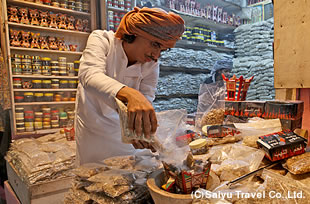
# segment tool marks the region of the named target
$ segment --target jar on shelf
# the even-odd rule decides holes
[[[15,109],[15,113],[24,113],[24,108],[22,107],[16,107]]]
[[[43,112],[35,112],[34,115],[35,115],[35,119],[42,119],[41,120],[42,121],[43,116]],[[40,121],[40,120],[39,120],[39,121]]]
[[[59,127],[59,120],[51,120],[51,125],[53,126],[54,125],[58,125]]]
[[[68,80],[68,88],[74,89],[75,87],[76,89],[76,80]]]
[[[52,85],[51,84],[51,80],[42,80],[42,88],[47,89],[51,89]]]
[[[11,63],[14,64],[21,64],[21,55],[17,54],[12,54],[11,57]]]
[[[13,75],[21,75],[22,73],[22,69],[20,64],[12,64],[12,71]]]
[[[69,119],[74,119],[75,115],[75,112],[73,111],[67,111],[67,115]]]
[[[35,120],[34,125],[35,130],[39,130],[43,129],[43,122],[41,121],[36,121]]]
[[[42,75],[49,76],[51,76],[51,67],[49,66],[42,66],[42,70],[41,71]]]
[[[66,69],[59,69],[59,76],[67,76],[67,72]]]
[[[19,123],[16,123],[16,128],[25,128],[25,123],[23,122]]]
[[[60,2],[57,0],[52,0],[51,5],[55,7],[59,7],[60,6]]]
[[[41,89],[42,87],[42,80],[32,80],[32,84],[34,89]]]
[[[53,79],[51,80],[52,84],[51,82],[52,88],[53,89],[58,89],[59,87],[59,79]]]
[[[60,88],[68,88],[68,80],[60,80]]]
[[[44,101],[43,94],[42,92],[38,92],[34,93],[34,98],[36,102],[43,102]]]
[[[21,63],[24,64],[31,64],[31,56],[29,55],[22,55],[21,58]]]
[[[51,120],[57,120],[58,122],[59,118],[59,111],[57,108],[56,110],[52,110],[51,113]]]
[[[51,123],[49,122],[43,122],[43,129],[50,129],[51,127]]]
[[[66,63],[67,62],[67,58],[65,57],[58,57],[58,62],[60,63],[63,62],[61,63]]]
[[[70,97],[70,92],[62,92],[62,101],[69,101]]]
[[[54,93],[44,93],[44,101],[48,102],[52,102],[53,100]]]
[[[41,75],[42,74],[41,65],[32,65],[32,74],[35,75]]]
[[[62,95],[59,93],[55,93],[54,97],[54,101],[58,102],[62,100]]]
[[[34,96],[33,92],[25,92],[24,95],[24,102],[34,102]]]
[[[82,7],[83,11],[84,12],[85,12],[89,13],[90,9],[89,1],[84,0],[83,3]],[[110,2],[110,6],[112,6],[112,0],[110,0],[111,4]],[[109,3],[109,0],[108,1]]]
[[[67,63],[67,72],[68,76],[74,76],[74,63]]]
[[[59,119],[60,128],[62,128],[66,126],[67,124],[68,118],[66,112],[61,112],[60,115],[60,121]]]
[[[24,122],[24,117],[22,118],[16,118],[16,123],[19,123]]]
[[[51,112],[43,112],[43,118],[51,118]]]
[[[25,118],[28,117],[29,119],[29,117],[33,119],[34,117],[34,111],[30,110],[26,110],[25,112],[24,110]]]
[[[13,88],[16,89],[21,89],[22,87],[22,82],[21,78],[13,78]]]
[[[18,110],[18,108],[15,108],[15,116],[16,118],[20,118],[24,119],[24,111],[22,110]]]
[[[71,92],[69,101],[75,101],[76,100],[76,96],[75,92]]]
[[[43,113],[43,116],[45,114],[49,114],[49,116],[51,112],[51,108],[49,107],[45,107],[41,108],[41,109]]]
[[[35,64],[42,65],[41,61],[41,57],[39,56],[31,56],[31,60],[32,64]]]
[[[24,96],[14,96],[14,99],[15,103],[19,103],[24,102]]]
[[[49,122],[50,123],[51,122],[51,118],[49,117],[44,117],[43,120],[43,122]]]
[[[59,128],[60,127],[58,122],[56,125],[56,123],[54,124],[52,124],[52,128]]]
[[[193,155],[198,155],[207,153],[207,140],[205,139],[197,139],[195,140],[190,143],[189,142],[189,146]]]
[[[73,0],[68,0],[68,9],[75,10],[75,1]]]
[[[67,9],[68,7],[68,2],[67,1],[63,1],[60,3],[60,7],[63,8]]]
[[[19,133],[25,132],[25,127],[20,127],[22,128],[16,128],[16,131]]]
[[[32,75],[32,69],[31,65],[21,65],[22,70],[22,74],[25,75]]]
[[[74,61],[74,70],[75,76],[78,76],[79,69],[80,61]]]
[[[43,0],[43,4],[47,5],[51,5],[51,0]]]

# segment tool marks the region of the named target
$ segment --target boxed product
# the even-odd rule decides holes
[[[264,112],[265,102],[263,101],[240,101],[239,104],[239,116],[242,117],[260,117],[262,116]]]
[[[303,101],[267,101],[265,107],[265,114],[262,116],[265,118],[272,118],[270,119],[278,118],[282,119],[293,120],[301,118],[303,113],[304,106]]]
[[[272,134],[266,135],[259,137],[258,142],[257,140],[258,147],[264,150],[265,151],[265,155],[269,160],[274,161],[275,161],[287,158],[304,153],[305,151],[306,145],[306,141],[308,141],[304,138],[299,136],[293,132],[289,130],[283,130],[285,131],[277,132]]]
[[[220,138],[228,136],[234,136],[236,134],[240,134],[240,130],[239,132],[234,125],[235,124],[229,124],[225,125],[218,125],[204,126],[202,129],[203,133],[208,137],[213,138]]]
[[[207,182],[211,168],[211,162],[209,161],[205,161],[197,160],[192,163],[191,169],[187,169],[181,170],[170,164],[163,162],[163,165],[165,170],[165,174],[167,182],[164,186],[166,186],[165,188],[171,192],[173,192],[185,194],[189,194],[194,190],[200,188],[206,188]],[[169,185],[169,188],[167,188],[167,185]],[[173,185],[175,186],[170,186]]]
[[[302,118],[298,118],[300,119],[292,120],[280,119],[281,123],[283,129],[288,129],[293,131],[298,128],[301,128],[302,124]]]
[[[225,101],[225,115],[239,116],[239,109],[240,103],[237,101]]]

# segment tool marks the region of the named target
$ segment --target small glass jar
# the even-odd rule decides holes
[[[51,89],[52,88],[51,83],[52,83],[51,80],[42,80],[42,88],[47,89]]]
[[[36,102],[43,102],[44,100],[43,95],[44,94],[40,92],[36,92],[35,94],[34,92],[34,97]]]
[[[68,88],[68,80],[60,80],[60,88]]]
[[[43,122],[43,129],[50,129],[51,127],[51,126],[50,122]]]
[[[51,118],[51,113],[50,112],[46,113],[48,112],[44,113],[43,114],[43,118]]]
[[[43,122],[49,122],[50,123],[51,122],[51,118],[45,117],[43,118]]]
[[[24,112],[15,112],[15,117],[18,118],[24,118]]]
[[[43,113],[44,114],[48,113],[49,115],[51,111],[51,108],[47,107],[45,107],[41,109]]]
[[[14,99],[15,103],[19,103],[24,102],[24,96],[14,96]]]
[[[57,120],[58,122],[59,118],[59,110],[52,110],[51,113],[51,120]]]
[[[60,117],[60,121],[59,122],[60,128],[62,128],[66,127],[68,119],[67,116],[65,117]]]
[[[207,153],[207,149],[208,150],[206,143],[207,145],[207,140],[205,139],[199,139],[195,140],[190,143],[189,142],[189,146],[193,155],[199,155]]]
[[[62,69],[63,70],[59,70],[59,76],[67,76],[67,71]]]
[[[50,85],[52,85],[52,89],[58,89],[59,87],[59,79],[53,79],[51,80],[52,84]]]
[[[43,125],[42,121],[36,121],[35,120],[34,125],[35,130],[39,130],[43,129]]]
[[[51,67],[49,66],[42,66],[42,70],[41,71],[42,75],[47,76],[51,76]]]
[[[34,111],[30,110],[26,110],[25,112],[24,110],[25,117],[29,117],[34,118]]]
[[[15,113],[24,113],[24,108],[22,107],[16,107],[15,109]]]
[[[51,5],[51,0],[43,0],[43,4],[47,5]]]
[[[60,63],[61,62],[66,63],[67,59],[66,57],[58,57],[58,62]]]
[[[42,87],[42,80],[32,80],[32,84],[34,89],[41,89]]]
[[[16,123],[16,128],[25,128],[25,123],[23,122],[19,123]]]
[[[52,102],[53,100],[54,93],[44,93],[44,101],[48,102]]]
[[[22,69],[20,64],[13,64],[12,67],[12,71],[13,75],[21,75],[22,73]]]
[[[54,97],[54,101],[58,102],[62,100],[62,98],[61,94],[57,93],[55,93]]]
[[[16,123],[20,123],[25,122],[24,116],[23,118],[16,118]]]
[[[41,75],[42,74],[42,70],[40,65],[32,65],[32,74],[35,75]]]
[[[70,119],[74,119],[75,115],[75,112],[73,111],[67,111],[68,118]]]
[[[39,118],[37,119],[41,118],[42,120],[43,116],[43,112],[37,112],[33,113],[35,114],[35,119],[36,119]]]
[[[13,78],[13,88],[16,89],[21,89],[22,87],[22,82],[21,78]]]
[[[24,102],[34,102],[34,96],[33,92],[25,92],[24,95]]]
[[[32,69],[31,65],[21,65],[22,70],[22,74],[25,75],[32,75]]]
[[[52,66],[51,69],[51,74],[54,76],[58,76],[59,74],[59,67],[57,66]]]
[[[68,80],[68,88],[75,89],[76,87],[76,80]]]

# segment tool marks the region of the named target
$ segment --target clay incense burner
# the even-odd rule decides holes
[[[62,37],[63,38],[58,37],[57,39],[58,45],[58,49],[61,51],[67,51],[68,50],[67,47],[64,42],[64,38]]]
[[[10,39],[11,37],[10,42],[11,46],[18,47],[22,44],[21,43],[19,39],[20,39],[20,31],[15,30],[11,29],[10,30]]]
[[[31,46],[31,48],[39,48],[40,49],[39,39],[40,33],[31,33],[32,37]]]
[[[25,24],[30,24],[28,16],[28,9],[26,8],[19,8],[19,13],[21,17],[20,22],[20,23]]]
[[[40,25],[38,18],[39,17],[39,13],[37,9],[29,9],[30,19],[31,19],[30,22],[31,20],[31,25],[38,25],[36,26]]]
[[[40,48],[43,49],[49,49],[49,47],[45,36],[40,36],[42,37],[39,37],[40,44]]]
[[[57,23],[57,14],[50,13],[49,17],[50,21],[49,26],[51,28],[58,28]]]
[[[14,22],[19,23],[19,19],[17,13],[18,15],[18,11],[17,7],[10,6],[9,8],[8,6],[9,19],[7,19],[11,22]]]
[[[74,24],[75,18],[72,16],[71,15],[68,19],[68,24],[67,29],[72,30],[76,29],[74,28]]]
[[[40,22],[40,26],[47,27],[48,27],[48,19],[47,21],[48,17],[48,11],[45,12],[41,11],[40,10],[40,15],[41,19]]]
[[[75,25],[75,29],[79,31],[83,31],[83,27],[82,20],[81,19],[77,19]]]
[[[57,50],[58,49],[58,45],[57,45],[55,37],[48,37],[49,48],[53,50]]]
[[[66,25],[67,18],[66,14],[58,14],[58,28],[63,29],[67,29],[67,23]]]
[[[30,46],[30,42],[29,42],[31,38],[30,32],[21,31],[22,38],[21,45],[22,47],[29,48]]]
[[[89,26],[89,22],[88,19],[84,19],[82,22],[83,26],[83,31],[86,32],[90,32]]]

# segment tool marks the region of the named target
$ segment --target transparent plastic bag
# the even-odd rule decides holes
[[[249,147],[239,144],[233,144],[231,145],[225,145],[221,148],[217,148],[213,151],[213,155],[210,157],[210,161],[215,164],[219,164],[219,165],[211,167],[214,172],[219,176],[222,181],[230,181],[255,170],[258,168],[264,157],[264,152],[260,150]]]
[[[287,169],[290,172],[295,175],[309,173],[310,171],[310,152],[306,152],[306,153],[288,158],[284,164],[283,163],[283,167]]]
[[[209,125],[222,124],[224,120],[225,96],[225,86],[219,83],[216,83],[212,84],[201,84],[200,87],[198,101],[197,112],[197,116],[196,121],[198,124],[196,123],[196,127],[201,127],[205,125]]]

